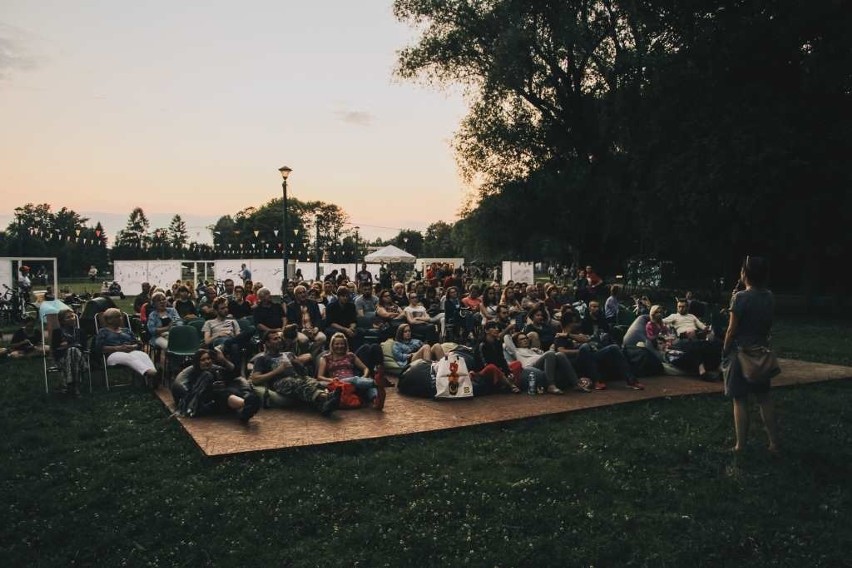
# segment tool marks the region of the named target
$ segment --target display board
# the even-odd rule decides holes
[[[530,284],[534,282],[534,267],[532,262],[502,261],[502,284],[506,284],[510,280],[517,282],[521,282]]]
[[[142,292],[141,284],[148,281],[153,287],[168,288],[176,281],[182,278],[182,260],[131,261],[123,260],[114,262],[114,280],[119,283],[125,295],[136,295]]]

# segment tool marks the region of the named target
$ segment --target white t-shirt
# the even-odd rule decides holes
[[[663,319],[663,323],[674,328],[677,335],[685,333],[695,332],[697,330],[706,330],[706,325],[695,316],[691,314],[682,315],[678,313],[674,313]]]

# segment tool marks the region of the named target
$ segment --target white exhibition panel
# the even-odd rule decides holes
[[[113,280],[119,283],[125,295],[135,295],[141,293],[141,284],[148,281],[153,287],[170,288],[172,283],[180,279],[182,274],[181,270],[182,260],[151,261],[142,260],[140,261],[115,261],[113,266],[114,270]]]
[[[0,284],[4,284],[10,288],[17,288],[18,268],[23,264],[44,265],[49,263],[48,269],[52,269],[48,276],[52,276],[52,282],[48,282],[52,287],[55,292],[58,288],[58,276],[57,259],[54,257],[0,257]],[[45,286],[40,283],[37,284],[33,283],[33,290],[41,289]],[[4,293],[6,289],[0,290],[0,296]],[[34,274],[32,272],[30,276],[32,278]]]
[[[534,266],[532,262],[525,262],[503,261],[501,273],[502,279],[502,284],[506,284],[510,280],[529,284],[534,283]]]
[[[0,262],[0,283],[4,284],[10,288],[14,287],[13,286],[12,259],[3,259],[3,262]]]

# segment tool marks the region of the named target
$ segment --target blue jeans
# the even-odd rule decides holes
[[[371,402],[376,397],[378,392],[374,381],[372,378],[359,376],[360,377],[350,377],[339,380],[344,383],[353,384],[359,397],[366,400],[367,402]]]

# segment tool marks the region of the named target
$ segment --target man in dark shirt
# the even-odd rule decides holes
[[[298,341],[302,344],[309,344],[311,352],[317,354],[323,349],[327,336],[321,331],[322,317],[317,303],[307,297],[307,289],[300,285],[294,288],[294,301],[287,305],[286,314],[286,322],[297,325],[298,335]]]
[[[177,294],[177,298],[174,302],[173,306],[183,320],[188,320],[197,319],[198,316],[195,304],[189,296],[189,290],[187,286],[181,285],[178,289]]]
[[[35,327],[35,318],[28,315],[24,321],[24,326],[20,328],[14,333],[9,345],[9,357],[14,358],[33,357],[45,355],[49,348],[43,344],[41,331]]]
[[[134,308],[134,312],[138,314],[141,310],[143,305],[147,304],[150,300],[150,292],[151,288],[150,283],[144,281],[141,285],[142,289],[141,293],[135,297],[133,306]]]
[[[284,310],[281,304],[272,302],[270,289],[264,287],[257,292],[258,302],[253,311],[254,323],[260,334],[271,331],[281,332],[287,323]]]
[[[327,308],[326,315],[326,327],[325,332],[328,338],[336,332],[341,332],[345,334],[349,342],[351,349],[356,349],[359,342],[357,336],[357,315],[355,306],[351,299],[351,293],[347,286],[340,286],[337,290],[337,295],[338,301],[330,304]]]

